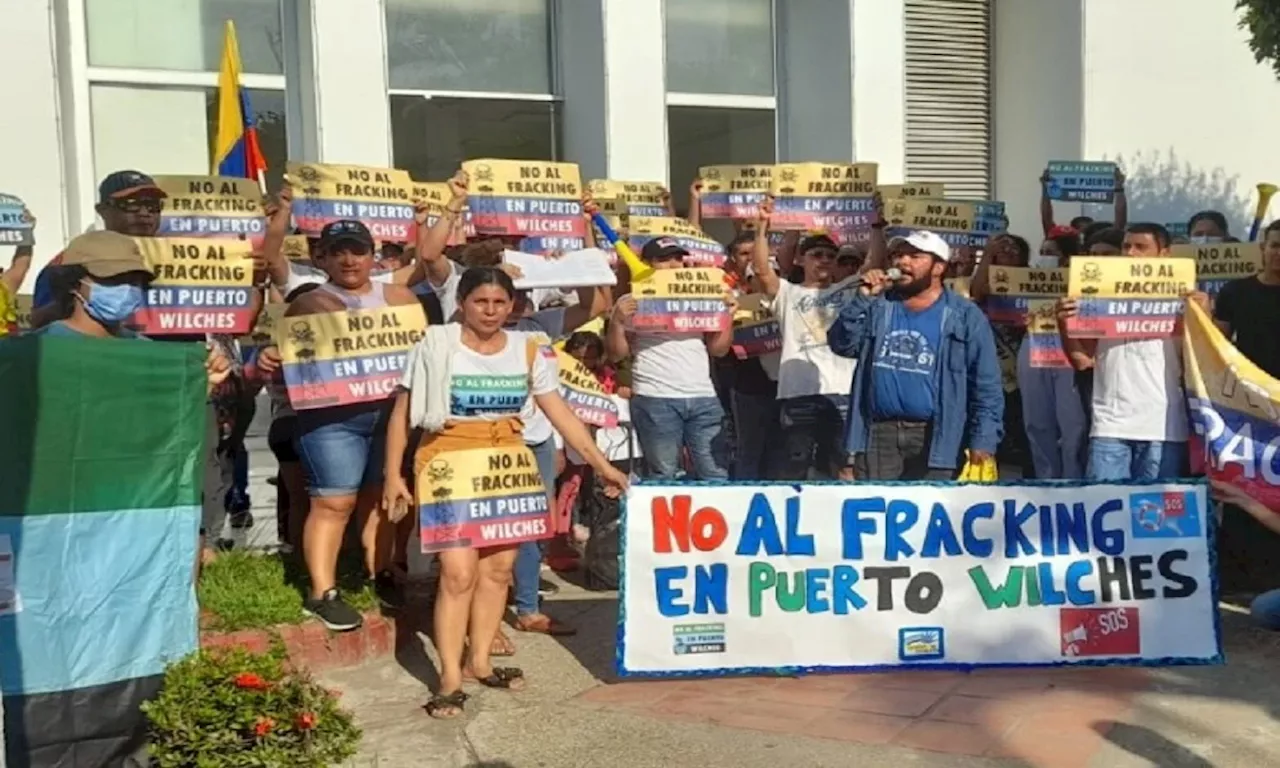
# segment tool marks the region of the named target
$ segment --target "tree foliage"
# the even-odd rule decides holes
[[[1258,63],[1268,63],[1280,78],[1280,0],[1237,0],[1236,7],[1242,14],[1238,25],[1249,32],[1250,38],[1249,45]]]

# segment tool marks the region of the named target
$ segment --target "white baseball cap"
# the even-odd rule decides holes
[[[951,257],[951,248],[942,237],[932,231],[924,230],[916,230],[905,236],[894,237],[887,243],[890,250],[904,243],[909,245],[917,251],[931,254],[945,262],[949,262]]]

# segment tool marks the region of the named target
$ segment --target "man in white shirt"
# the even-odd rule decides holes
[[[855,360],[834,354],[827,342],[828,329],[856,290],[853,279],[833,283],[839,247],[828,235],[813,235],[802,239],[797,250],[804,280],[798,285],[781,279],[768,265],[767,233],[773,208],[770,201],[764,201],[756,227],[756,243],[753,253],[753,265],[761,291],[773,301],[773,312],[779,324],[782,343],[778,382],[780,437],[773,442],[765,476],[774,480],[806,480],[811,467],[833,479],[846,464],[844,433]]]
[[[731,323],[722,332],[702,333],[638,334],[629,329],[638,304],[630,294],[617,299],[606,339],[606,352],[614,362],[633,355],[632,373],[633,397],[630,404],[634,426],[648,469],[648,476],[654,479],[674,479],[679,473],[681,448],[688,449],[693,477],[703,480],[728,479],[728,454],[724,429],[725,413],[712,382],[709,358],[727,355],[732,343]],[[688,252],[670,237],[658,237],[646,243],[639,257],[656,269],[680,269]]]
[[[1092,419],[1086,477],[1090,481],[1136,480],[1143,481],[1181,477],[1188,472],[1188,425],[1186,400],[1182,385],[1181,346],[1176,338],[1122,340],[1069,338],[1065,322],[1079,311],[1076,299],[1067,298],[1058,301],[1059,330],[1065,351],[1077,371],[1093,369]],[[1123,256],[1136,258],[1169,256],[1170,236],[1163,226],[1151,223],[1130,224],[1124,235]],[[1207,304],[1204,293],[1192,293],[1189,298]]]

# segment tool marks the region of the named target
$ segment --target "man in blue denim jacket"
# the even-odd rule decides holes
[[[829,332],[828,343],[835,354],[859,360],[854,375],[845,445],[857,480],[950,480],[956,477],[967,449],[973,462],[992,458],[1002,435],[1004,397],[997,354],[990,325],[978,306],[942,285],[952,249],[935,232],[917,231],[889,242],[889,261],[902,275],[893,281],[879,269],[865,272],[859,295],[846,304]]]

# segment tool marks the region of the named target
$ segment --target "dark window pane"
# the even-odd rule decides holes
[[[409,171],[412,177],[421,181],[442,180],[453,174],[463,160],[484,157],[524,160],[558,160],[557,138],[559,130],[558,105],[554,102],[544,102],[432,98],[392,95],[390,99],[395,167]]]
[[[688,189],[700,167],[711,165],[738,164],[773,164],[776,160],[775,115],[774,110],[762,110],[692,107],[669,107],[668,112],[670,171],[670,187],[678,215],[687,216],[689,200]],[[723,241],[731,239],[733,231],[729,221],[707,220],[702,228]]]

